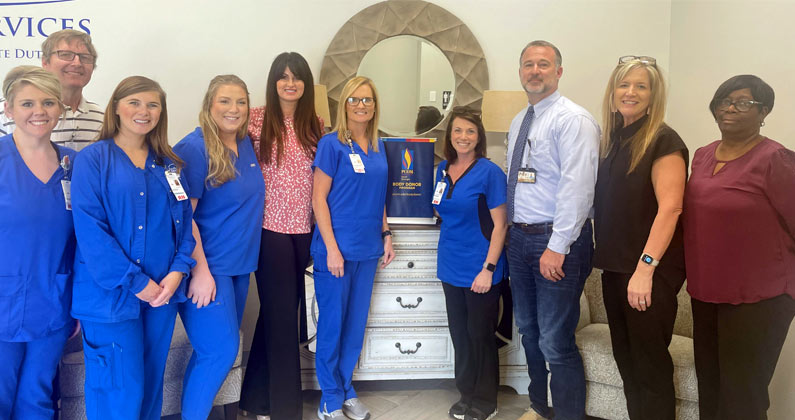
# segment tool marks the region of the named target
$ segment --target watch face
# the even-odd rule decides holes
[[[653,258],[651,256],[647,255],[643,255],[642,258],[643,262],[647,264],[651,264],[653,262]]]

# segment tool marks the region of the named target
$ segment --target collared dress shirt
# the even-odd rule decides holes
[[[88,101],[83,97],[77,109],[73,109],[67,105],[65,112],[61,115],[58,123],[51,134],[51,141],[56,144],[79,151],[97,138],[103,122],[104,112],[100,106],[93,102]],[[5,113],[4,107],[6,100],[0,97],[0,136],[12,133],[16,127],[14,122]]]
[[[554,93],[534,105],[535,117],[528,135],[529,145],[525,150],[522,162],[511,162],[511,157],[522,121],[529,107],[524,108],[512,121],[509,132],[508,157],[509,174],[513,164],[536,169],[536,184],[518,183],[516,187],[513,222],[531,224],[553,222],[553,232],[548,245],[549,250],[568,255],[570,246],[578,237],[586,218],[591,215],[599,156],[598,152],[600,131],[597,122],[587,111],[558,92]]]
[[[170,272],[189,273],[195,262],[191,257],[195,243],[192,233],[192,209],[189,199],[178,201],[168,185],[165,172],[173,163],[166,158],[157,158],[151,149],[143,169],[134,166],[124,151],[116,145],[112,139],[104,139],[86,147],[76,158],[72,180],[72,204],[77,247],[74,269],[74,285],[72,314],[75,318],[98,322],[117,322],[139,318],[141,302],[135,295],[143,290],[151,279],[158,283]],[[171,300],[177,302],[184,301],[185,281],[181,283]],[[180,184],[186,186],[184,176],[180,175]]]

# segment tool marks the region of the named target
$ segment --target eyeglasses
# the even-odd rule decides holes
[[[654,66],[656,67],[656,59],[652,57],[646,56],[640,56],[629,55],[625,56],[619,57],[618,64],[623,64],[635,61],[637,61],[643,64]]]
[[[729,98],[725,98],[718,103],[717,109],[722,110],[722,111],[727,110],[730,106],[734,105],[735,109],[740,112],[746,112],[750,110],[753,105],[763,105],[763,103],[758,101],[743,99],[737,101],[733,101]]]
[[[95,57],[90,54],[77,53],[72,51],[66,50],[58,50],[54,52],[58,57],[60,59],[66,61],[73,61],[76,55],[79,57],[82,64],[95,64]]]
[[[348,97],[346,100],[347,104],[354,107],[358,105],[361,102],[365,107],[369,107],[374,106],[376,100],[372,97],[361,97],[363,98],[355,97]]]

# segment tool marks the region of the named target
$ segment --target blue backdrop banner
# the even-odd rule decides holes
[[[433,184],[434,148],[435,138],[395,138],[387,137],[382,139],[384,142],[388,164],[388,184],[386,208],[388,217],[405,217],[428,218],[433,217],[432,197],[434,188]]]

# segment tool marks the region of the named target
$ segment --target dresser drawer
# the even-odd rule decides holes
[[[435,280],[430,282],[397,282],[375,283],[373,291],[368,322],[369,326],[447,326],[445,298],[440,282]]]
[[[445,327],[420,327],[416,328],[367,328],[362,354],[359,364],[359,370],[417,369],[452,369],[454,364],[454,351],[449,335],[449,330]]]
[[[410,229],[399,229],[397,228],[392,230],[393,234],[393,245],[395,249],[417,249],[436,250],[437,248],[439,236],[439,230],[436,228],[416,230]]]
[[[385,268],[379,268],[376,274],[376,280],[391,281],[404,279],[408,281],[422,279],[426,281],[436,279],[436,270],[437,254],[436,250],[410,250],[396,249],[396,255],[392,262]]]

